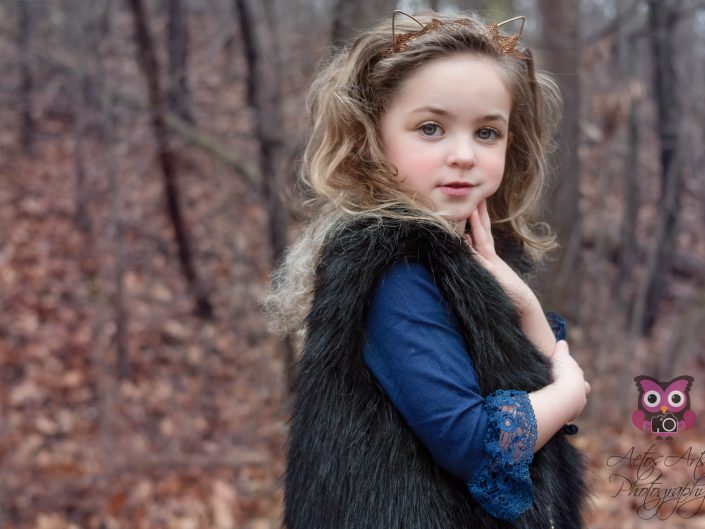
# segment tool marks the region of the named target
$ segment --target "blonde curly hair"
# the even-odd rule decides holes
[[[300,179],[308,198],[304,204],[312,208],[312,216],[297,239],[288,249],[283,260],[272,272],[271,290],[262,303],[272,331],[283,335],[292,333],[302,340],[305,334],[304,322],[312,301],[315,268],[322,245],[328,235],[354,216],[394,217],[432,224],[458,236],[451,219],[434,211],[433,205],[422,197],[412,196],[400,188],[395,178],[397,169],[386,159],[379,131],[381,118],[403,80],[423,64],[437,58],[460,53],[470,53],[491,59],[499,66],[512,98],[509,131],[513,140],[508,148],[504,175],[498,191],[487,199],[494,234],[513,240],[524,248],[532,262],[538,262],[545,252],[556,247],[555,236],[546,224],[537,220],[546,178],[545,154],[553,147],[552,139],[559,120],[562,101],[557,84],[544,73],[535,72],[531,52],[524,48],[523,56],[501,53],[485,25],[474,15],[469,15],[465,24],[446,24],[439,29],[419,34],[402,49],[391,54],[385,53],[392,39],[390,19],[365,32],[348,45],[329,54],[313,80],[307,102],[312,118],[312,130],[304,155]],[[410,20],[396,20],[397,32],[418,31],[418,25]],[[446,23],[456,19],[436,13],[414,17],[424,24],[434,18]]]

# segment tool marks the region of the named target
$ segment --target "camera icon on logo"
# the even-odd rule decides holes
[[[652,418],[651,421],[652,433],[670,433],[677,432],[678,427],[678,423],[677,419],[674,414],[670,413],[665,413],[667,414],[657,416]]]

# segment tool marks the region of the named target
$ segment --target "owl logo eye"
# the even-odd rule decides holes
[[[655,407],[659,405],[661,400],[661,397],[659,393],[653,390],[644,393],[643,400],[646,406],[651,407]]]
[[[672,407],[677,408],[681,406],[685,400],[685,396],[683,392],[676,390],[673,391],[668,394],[668,402]]]

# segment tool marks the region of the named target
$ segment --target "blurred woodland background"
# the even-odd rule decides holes
[[[665,381],[684,373],[694,376],[690,407],[701,416],[695,428],[655,447],[661,455],[705,451],[705,151],[705,0],[435,0],[0,0],[0,528],[279,529],[292,348],[269,334],[259,308],[271,269],[307,217],[295,179],[309,124],[304,101],[310,79],[327,48],[398,8],[414,14],[430,8],[446,12],[479,11],[491,22],[526,14],[525,42],[534,50],[539,68],[551,72],[563,88],[566,105],[546,212],[563,245],[536,285],[546,310],[556,310],[568,319],[568,340],[592,387],[589,404],[571,441],[587,453],[594,496],[586,517],[591,528],[705,527],[705,509],[692,502],[673,514],[635,512],[643,500],[618,493],[610,474],[634,475],[629,465],[607,466],[608,456],[646,451],[654,439],[630,425],[637,398],[633,377],[645,373]],[[693,469],[683,465],[664,472],[666,483],[686,482]]]

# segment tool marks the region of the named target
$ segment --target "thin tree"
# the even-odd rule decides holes
[[[91,227],[91,220],[88,213],[87,205],[88,199],[85,145],[86,131],[88,123],[87,108],[91,90],[92,81],[86,68],[80,68],[71,76],[72,84],[72,101],[74,121],[74,163],[76,175],[74,193],[75,198],[74,221],[78,229],[85,234],[89,234]],[[67,25],[66,29],[68,38],[80,63],[84,65],[88,63],[89,47],[87,43],[88,38],[96,31],[95,25],[89,14],[91,7],[84,2],[65,2],[65,7],[69,15],[66,19]]]
[[[579,127],[578,116],[580,89],[578,72],[580,44],[579,37],[579,14],[574,3],[557,0],[540,0],[538,4],[541,12],[543,32],[541,44],[544,68],[552,73],[560,86],[564,100],[563,115],[557,139],[559,144],[550,161],[552,181],[547,202],[550,206],[545,213],[549,223],[556,228],[561,251],[556,260],[548,263],[545,270],[539,277],[539,289],[543,294],[547,305],[563,312],[569,317],[577,314],[577,296],[567,294],[568,290],[580,282],[575,278],[579,272],[578,254],[581,232],[581,220],[579,214],[579,194],[580,170],[578,156]]]
[[[20,142],[23,149],[28,155],[33,151],[35,127],[32,115],[33,102],[32,98],[33,90],[33,82],[31,68],[31,41],[35,19],[33,12],[34,4],[26,0],[17,0],[16,4],[18,9],[18,31],[17,35],[20,58],[20,103],[19,108],[21,124],[20,129]]]
[[[272,266],[276,266],[282,256],[287,244],[287,208],[280,193],[282,189],[279,166],[281,156],[282,140],[279,133],[282,127],[281,110],[282,106],[278,65],[276,61],[274,33],[271,29],[263,2],[247,0],[235,0],[235,6],[242,38],[243,51],[247,70],[246,78],[247,86],[246,94],[247,104],[254,117],[255,133],[259,143],[258,164],[261,176],[261,191],[266,203],[269,219],[269,235],[272,252],[271,260]]]
[[[190,99],[190,92],[188,84],[188,46],[187,13],[183,0],[169,0],[168,9],[168,83],[167,98],[169,110],[182,119],[190,123],[194,122]]]
[[[620,228],[620,239],[622,243],[622,250],[619,255],[618,269],[613,286],[617,301],[622,308],[629,306],[628,299],[628,286],[633,283],[629,281],[636,262],[637,243],[636,238],[640,190],[639,186],[637,165],[640,140],[639,131],[639,120],[641,105],[642,93],[633,58],[637,56],[636,43],[634,39],[628,37],[624,21],[626,11],[625,0],[617,0],[618,15],[616,19],[617,46],[620,71],[628,85],[629,108],[627,145],[628,153],[625,159],[623,193],[623,213]]]
[[[288,209],[282,198],[281,191],[283,187],[279,161],[282,157],[282,140],[279,132],[282,128],[280,82],[274,34],[265,10],[265,5],[258,1],[244,0],[235,0],[234,5],[238,19],[247,71],[246,78],[247,84],[246,97],[248,106],[254,116],[255,133],[259,143],[258,163],[261,180],[261,191],[265,201],[269,220],[269,235],[271,251],[271,265],[275,268],[283,256],[287,243]],[[294,371],[294,346],[288,337],[283,341],[284,361],[289,391],[293,387]]]
[[[644,336],[650,335],[658,315],[659,305],[666,292],[666,283],[675,247],[676,231],[680,209],[683,181],[682,169],[679,165],[678,152],[681,105],[675,61],[674,35],[675,23],[678,19],[680,0],[649,0],[650,43],[652,50],[652,70],[660,144],[661,199],[658,203],[655,229],[643,279],[638,290],[631,314],[631,331]]]
[[[149,29],[147,14],[142,0],[129,0],[129,7],[132,14],[137,50],[137,59],[148,86],[149,107],[153,133],[157,144],[159,161],[161,166],[166,196],[168,213],[175,233],[181,269],[196,300],[196,313],[199,317],[212,318],[213,310],[205,290],[199,280],[193,262],[193,258],[188,236],[181,211],[179,199],[180,195],[176,171],[176,156],[169,144],[169,131],[165,117],[166,111],[159,76],[159,67],[153,42]]]

